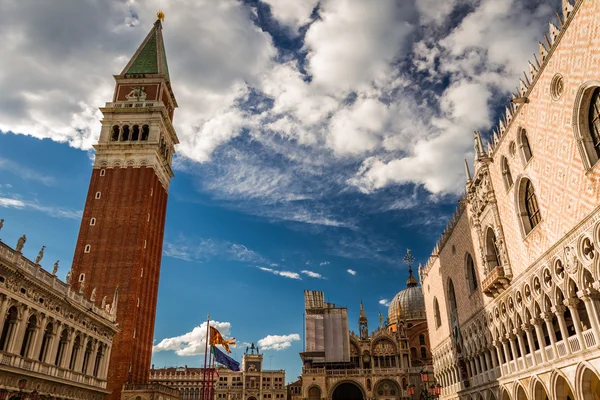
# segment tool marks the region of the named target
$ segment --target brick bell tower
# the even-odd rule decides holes
[[[113,393],[106,398],[113,400],[120,399],[123,383],[148,383],[151,360],[169,182],[173,175],[171,164],[175,145],[178,139],[172,124],[174,110],[177,105],[171,86],[162,34],[163,13],[158,13],[158,19],[131,59],[119,75],[114,76],[116,83],[113,100],[100,109],[103,114],[100,138],[95,146],[96,156],[71,271],[71,287],[105,307],[115,307],[118,302],[117,317],[121,331],[114,338],[108,373],[108,388]]]

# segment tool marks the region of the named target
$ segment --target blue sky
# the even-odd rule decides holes
[[[60,258],[63,279],[71,263],[88,184],[101,115],[96,109],[111,99],[112,75],[120,71],[152,25],[157,8],[165,11],[164,35],[173,87],[180,106],[174,120],[180,139],[168,207],[153,360],[156,365],[200,365],[203,333],[200,327],[209,311],[224,333],[246,343],[261,341],[267,367],[286,369],[288,382],[299,376],[304,289],[324,290],[329,301],[349,307],[350,326],[355,327],[361,297],[373,328],[378,324],[378,312],[387,313],[384,303],[405,286],[407,271],[401,260],[408,247],[424,263],[460,197],[464,182],[463,158],[472,159],[472,131],[477,129],[489,136],[545,31],[560,1],[492,0],[437,0],[371,2],[336,0],[194,1],[190,0],[54,2],[51,6],[32,1],[1,1],[0,34],[5,39],[0,47],[0,95],[0,215],[5,221],[0,237],[12,246],[23,232],[28,236],[25,254],[33,258],[44,244],[46,269]],[[241,347],[233,355],[241,359]]]

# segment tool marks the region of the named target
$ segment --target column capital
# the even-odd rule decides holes
[[[551,309],[553,313],[562,315],[566,310],[566,307],[563,305],[556,305],[552,307],[551,308]]]
[[[578,304],[581,301],[577,298],[567,298],[569,299],[565,299],[563,302],[564,305],[570,308],[576,308]]]
[[[521,330],[527,332],[531,332],[532,328],[533,328],[531,323],[523,323],[521,326]]]

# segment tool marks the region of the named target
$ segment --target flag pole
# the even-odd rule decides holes
[[[209,356],[209,365],[211,365],[210,374],[210,381],[209,400],[211,400],[213,397],[214,383],[213,379],[215,370],[215,359],[212,353],[212,348],[213,346],[211,344],[211,352]]]
[[[205,396],[206,388],[206,377],[207,355],[210,332],[209,330],[210,322],[210,314],[208,314],[207,317],[207,331],[205,347],[204,367],[203,372],[203,378],[202,383],[203,381],[202,390],[202,400],[206,400],[206,394]]]

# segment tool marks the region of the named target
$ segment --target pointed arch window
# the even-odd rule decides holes
[[[525,236],[541,222],[541,215],[536,193],[532,182],[526,178],[522,178],[519,183],[519,189],[517,193],[517,207],[519,214],[523,236]]]
[[[512,175],[510,169],[510,167],[508,163],[508,159],[504,156],[503,155],[501,164],[503,180],[504,182],[505,188],[507,191],[512,187],[513,183]]]
[[[493,229],[489,226],[486,232],[486,259],[488,271],[491,271],[499,265],[500,265],[499,255],[496,243],[496,236]]]
[[[521,150],[522,157],[524,165],[525,164],[527,164],[532,157],[533,155],[531,149],[530,143],[528,137],[527,131],[523,128],[521,128],[519,132],[519,139]]]
[[[476,270],[474,261],[470,253],[467,253],[465,263],[466,272],[468,285],[471,293],[475,291],[478,286],[478,282]]]
[[[527,180],[525,188],[525,206],[529,222],[532,228],[536,226],[541,220],[540,212],[535,192],[531,181]]]
[[[439,305],[438,301],[436,297],[434,297],[434,315],[435,325],[436,329],[440,327],[441,325],[441,319]]]
[[[573,122],[574,133],[585,170],[589,170],[597,163],[600,158],[600,81],[588,81],[582,85],[579,89],[575,99],[575,106]]]

